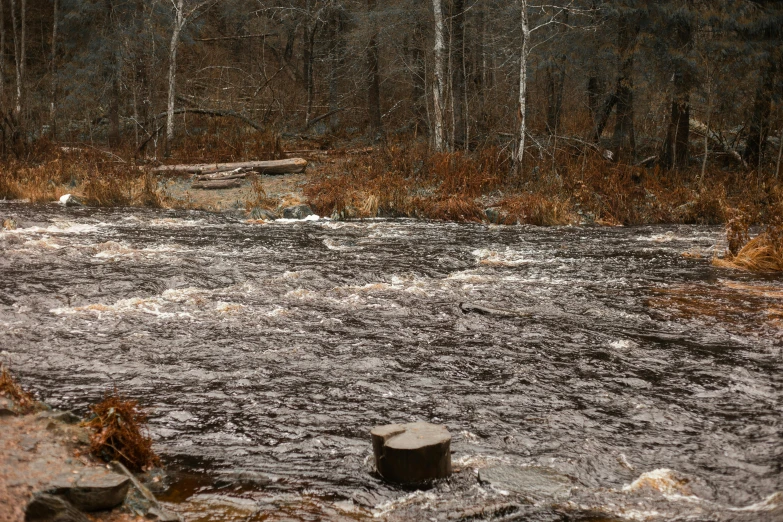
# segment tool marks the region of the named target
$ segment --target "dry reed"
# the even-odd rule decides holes
[[[132,470],[147,470],[160,464],[160,459],[152,449],[152,440],[142,433],[148,417],[139,407],[137,402],[120,397],[115,390],[113,394],[106,394],[101,402],[90,407],[92,415],[84,424],[94,432],[90,437],[91,451],[93,455],[106,461],[118,460]]]
[[[741,269],[756,272],[783,272],[783,225],[769,225],[766,230],[745,244],[734,254],[729,251],[726,257],[713,259],[713,265],[725,268]],[[729,236],[730,246],[732,240]],[[730,228],[729,234],[733,233]]]
[[[21,385],[16,381],[5,366],[0,366],[0,396],[10,398],[15,404],[18,412],[24,414],[34,411],[39,408],[40,404],[34,398],[30,393],[23,389]]]

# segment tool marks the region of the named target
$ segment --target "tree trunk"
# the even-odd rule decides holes
[[[368,12],[370,17],[371,35],[367,50],[367,66],[369,74],[368,89],[367,93],[368,101],[368,113],[371,128],[374,134],[382,133],[382,121],[380,103],[380,86],[378,45],[377,40],[378,36],[377,29],[377,25],[374,19],[374,14],[376,6],[376,0],[367,0]]]
[[[547,97],[548,101],[547,112],[547,130],[550,136],[556,135],[559,128],[564,91],[565,81],[565,74],[566,56],[563,54],[558,57],[553,57],[547,69]],[[568,14],[565,10],[562,14],[564,18],[564,23],[568,25]],[[562,26],[558,25],[557,30],[558,35],[563,31]]]
[[[330,29],[329,62],[329,112],[333,114],[329,118],[329,129],[332,133],[336,130],[340,122],[340,78],[339,73],[344,63],[345,49],[345,41],[343,37],[344,26],[343,13],[338,7],[332,10],[329,20]]]
[[[175,7],[175,17],[172,35],[170,43],[169,54],[168,91],[167,109],[165,155],[168,158],[171,154],[171,148],[174,137],[174,116],[176,92],[176,85],[177,53],[180,34],[185,22],[183,0],[177,0]]]
[[[634,54],[634,47],[639,30],[639,26],[634,17],[621,14],[618,25],[618,48],[621,61],[616,90],[616,118],[612,144],[617,161],[626,160],[632,162],[635,156],[634,105],[633,101],[634,93],[633,76]]]
[[[425,28],[420,20],[414,27],[414,34],[410,54],[412,78],[412,90],[413,110],[416,120],[416,126],[426,130],[429,128],[427,114],[426,101],[426,66],[424,52],[424,40]]]
[[[547,69],[547,131],[550,136],[556,134],[559,127],[565,83],[565,56],[563,55],[557,59],[557,63],[552,63]]]
[[[452,86],[453,104],[454,126],[452,139],[455,144],[465,145],[467,133],[467,109],[465,97],[466,93],[465,18],[464,0],[453,0],[451,5],[452,33],[452,70],[451,78]]]
[[[5,23],[4,2],[0,0],[0,108],[3,114],[6,110],[5,89],[5,54],[6,38]]]
[[[50,70],[51,79],[50,90],[50,110],[49,118],[50,134],[53,140],[57,140],[56,109],[57,79],[56,56],[57,58],[57,40],[59,12],[59,0],[53,0],[53,14],[52,37],[51,47]],[[0,42],[0,50],[4,47]],[[2,23],[2,16],[0,16],[0,23]],[[0,75],[0,83],[2,83],[2,78]],[[0,64],[1,69],[3,64]]]
[[[11,0],[12,30],[13,36],[16,79],[16,95],[14,112],[18,119],[21,115],[22,105],[22,93],[23,71],[20,44],[16,4],[16,0]]]
[[[768,60],[761,68],[759,82],[756,92],[751,123],[743,158],[750,165],[757,165],[763,153],[770,126],[769,118],[772,111],[772,95],[774,87],[775,73],[775,64],[771,55]]]
[[[444,89],[444,29],[442,11],[441,0],[433,0],[433,8],[435,20],[435,44],[434,48],[435,72],[435,79],[433,83],[434,115],[434,147],[436,152],[443,152],[446,146],[446,142],[444,132],[444,107],[443,103]]]
[[[671,104],[671,113],[664,148],[663,163],[668,168],[681,168],[687,166],[689,139],[690,105],[690,89],[692,81],[685,62],[685,57],[677,57],[675,61],[674,88]],[[691,44],[691,27],[687,21],[681,21],[675,24],[674,45],[674,53],[686,53]]]
[[[521,175],[521,171],[523,164],[526,135],[526,112],[527,90],[527,70],[529,51],[530,28],[527,11],[527,0],[520,0],[522,40],[522,44],[520,54],[519,92],[518,120],[519,118],[519,132],[517,148],[514,158],[514,169],[517,175]]]

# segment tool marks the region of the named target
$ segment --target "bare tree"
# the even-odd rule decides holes
[[[441,0],[433,0],[433,8],[435,23],[435,39],[434,52],[435,68],[435,81],[433,82],[434,118],[434,147],[437,152],[444,152],[446,145],[444,130],[444,84],[445,80],[444,73],[444,52],[445,48],[444,37],[444,27],[442,11]]]
[[[186,9],[184,0],[170,0],[173,8],[174,20],[172,34],[170,42],[169,51],[168,94],[167,103],[165,155],[170,156],[171,150],[171,146],[174,136],[174,125],[176,90],[177,52],[182,31],[185,26],[192,16],[198,12],[203,8],[207,8],[215,3],[217,0],[202,0],[195,3],[190,8]]]

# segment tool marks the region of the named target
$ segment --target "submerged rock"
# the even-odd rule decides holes
[[[284,219],[303,219],[309,216],[314,215],[314,213],[310,206],[306,204],[302,204],[284,208],[282,212]]]
[[[103,468],[84,468],[73,473],[56,477],[50,484],[47,492],[65,497],[70,502],[77,508],[87,512],[109,510],[123,503],[128,492],[131,482],[127,476],[113,472]]]
[[[393,424],[376,427],[371,431],[376,467],[381,476],[392,482],[414,484],[449,477],[452,472],[450,446],[451,436],[445,427],[422,422],[404,424]]]
[[[502,465],[479,470],[479,481],[483,484],[487,484],[498,490],[534,499],[551,499],[560,500],[569,497],[572,483],[569,478],[551,469],[542,467],[520,467],[508,465]]]

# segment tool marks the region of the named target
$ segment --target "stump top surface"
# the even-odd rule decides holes
[[[423,422],[415,422],[417,423],[399,424],[393,424],[376,427],[371,431],[371,435],[384,438],[386,447],[401,450],[406,450],[419,448],[436,445],[444,444],[450,441],[451,437],[448,431],[445,427]]]

